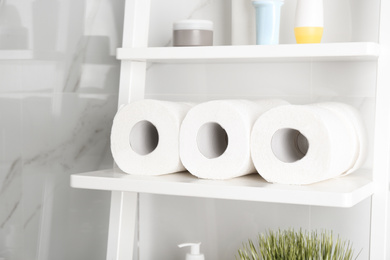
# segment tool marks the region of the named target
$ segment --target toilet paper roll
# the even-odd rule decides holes
[[[186,169],[192,174],[200,178],[211,179],[228,179],[256,172],[250,155],[250,133],[254,122],[264,112],[274,107],[289,104],[285,101],[281,100],[262,100],[258,101],[236,100],[216,100],[199,104],[193,107],[187,114],[182,124],[180,134],[180,157]]]
[[[325,104],[298,106],[300,105],[291,105],[272,109],[262,115],[254,124],[251,137],[251,151],[254,164],[260,175],[268,182],[288,184],[309,184],[339,176],[354,168],[359,157],[359,141],[355,129],[359,124],[354,125],[346,116],[347,111],[351,112],[343,104]]]
[[[357,146],[356,153],[356,159],[351,168],[346,172],[341,175],[346,175],[351,173],[360,168],[366,160],[368,147],[367,133],[361,116],[357,109],[349,105],[343,103],[335,102],[324,102],[322,103],[312,104],[318,106],[319,106],[330,110],[342,117],[344,121],[348,123],[352,127],[355,134]]]
[[[142,175],[159,175],[177,172],[185,170],[180,160],[179,151],[179,133],[181,124],[187,112],[193,105],[185,103],[177,103],[165,101],[151,100],[142,100],[133,103],[127,104],[119,110],[114,118],[111,135],[111,149],[114,160],[120,169],[126,173]]]

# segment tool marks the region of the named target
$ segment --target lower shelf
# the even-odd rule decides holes
[[[170,195],[225,199],[280,203],[337,207],[351,207],[372,195],[374,191],[374,185],[371,178],[371,174],[369,170],[360,170],[356,173],[310,185],[299,186],[295,185],[285,185],[268,183],[261,177],[257,174],[253,174],[225,181],[199,179],[187,172],[183,172],[160,176],[149,176],[129,175],[122,172],[118,169],[111,169],[71,175],[71,186],[75,188],[115,191],[146,193]]]

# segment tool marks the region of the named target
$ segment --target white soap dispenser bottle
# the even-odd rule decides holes
[[[187,253],[186,256],[185,260],[205,260],[205,258],[203,254],[200,254],[200,244],[202,243],[182,243],[184,244],[180,244],[177,246],[181,248],[184,247],[191,247],[190,253]]]

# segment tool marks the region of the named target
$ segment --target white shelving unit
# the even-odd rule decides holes
[[[380,53],[380,48],[377,43],[369,42],[353,42],[349,43],[314,44],[308,45],[289,44],[281,45],[268,45],[260,46],[256,45],[240,46],[183,47],[179,48],[171,47],[159,47],[149,48],[145,47],[135,48],[119,48],[117,51],[117,58],[122,60],[145,61],[150,62],[173,63],[215,62],[219,62],[223,63],[230,62],[247,62],[284,61],[320,61],[327,60],[331,61],[350,60],[377,60]]]
[[[326,181],[311,185],[299,186],[275,184],[268,183],[257,174],[253,174],[225,181],[218,181],[199,179],[186,172],[172,174],[161,176],[145,176],[129,175],[125,174],[119,170],[105,170],[73,175],[71,182],[72,187],[102,190],[120,191],[185,196],[225,199],[266,202],[285,203],[307,205],[339,207],[351,207],[372,195],[374,191],[374,184],[371,179],[371,173],[365,169],[351,175]]]
[[[226,181],[199,180],[186,172],[162,176],[130,176],[117,169],[98,171],[71,175],[71,186],[76,188],[106,190],[112,191],[107,259],[132,259],[136,225],[138,193],[146,193],[228,199],[337,207],[351,207],[365,199],[371,197],[370,260],[386,260],[386,256],[389,179],[390,151],[390,72],[390,15],[386,12],[390,11],[390,0],[381,0],[379,38],[378,42],[358,42],[323,44],[260,46],[219,46],[194,48],[148,47],[148,39],[150,0],[126,0],[123,45],[117,52],[117,58],[121,60],[121,72],[119,102],[118,106],[144,98],[144,91],[147,62],[176,63],[214,62],[219,63],[231,62],[306,61],[355,61],[367,60],[377,62],[377,67],[374,152],[372,169],[359,171],[350,175],[307,186],[278,185],[265,182],[260,176],[255,174]]]

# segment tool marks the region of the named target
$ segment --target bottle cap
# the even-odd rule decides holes
[[[203,254],[200,254],[200,244],[202,243],[198,242],[200,243],[186,243],[180,244],[177,246],[181,248],[184,247],[191,247],[190,251],[191,252],[186,254],[186,260],[203,260],[205,259]]]

